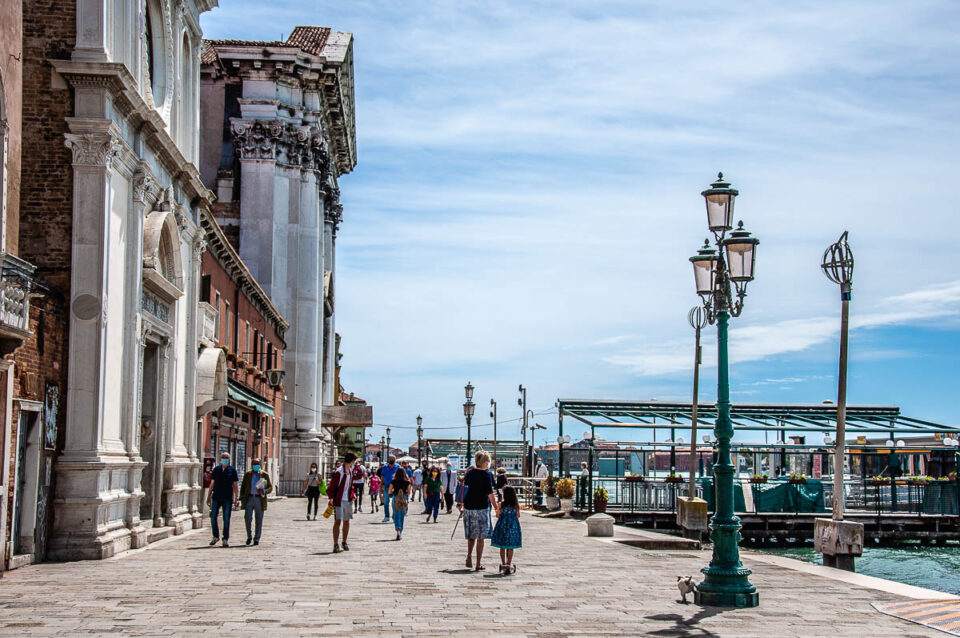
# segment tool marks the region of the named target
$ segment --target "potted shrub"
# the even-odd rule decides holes
[[[889,477],[879,476],[880,475],[872,477],[871,482],[874,485],[888,485],[891,483],[891,479]]]
[[[574,507],[574,500],[576,487],[576,483],[571,479],[567,478],[562,478],[557,481],[556,488],[557,495],[560,501],[560,509],[566,512],[572,511]]]
[[[640,482],[644,481],[644,476],[641,474],[632,474],[625,477],[623,481],[632,483],[635,482]]]
[[[602,513],[606,512],[608,500],[608,494],[607,490],[601,487],[597,487],[594,491],[593,496],[594,511],[598,513]]]
[[[790,484],[807,484],[807,477],[802,474],[789,474],[788,479]]]
[[[911,476],[907,478],[911,485],[917,485],[924,486],[930,483],[932,477],[926,476]]]
[[[765,474],[762,475],[758,474],[754,474],[750,479],[750,483],[757,484],[763,484],[768,482],[769,477]]]
[[[683,477],[672,472],[664,479],[666,483],[680,483],[684,481]]]
[[[544,480],[543,489],[546,499],[546,508],[550,511],[555,511],[560,509],[560,500],[557,494],[557,477],[549,476]]]

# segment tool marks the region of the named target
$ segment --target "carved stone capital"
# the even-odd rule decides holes
[[[252,159],[277,160],[278,146],[283,142],[284,130],[284,123],[278,120],[267,121],[255,120],[251,121],[243,120],[236,120],[232,122],[231,131],[236,152],[241,159]]]
[[[194,238],[192,243],[193,259],[196,263],[199,261],[202,255],[207,249],[207,242],[202,233],[198,233]]]
[[[108,133],[69,134],[65,135],[65,145],[73,152],[73,165],[100,166],[110,168],[114,159],[120,154],[121,143],[118,138]]]
[[[159,184],[149,171],[150,170],[142,166],[134,172],[132,183],[133,189],[133,199],[148,206],[157,201],[161,191]]]

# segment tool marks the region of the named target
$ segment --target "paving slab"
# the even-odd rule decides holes
[[[497,575],[498,556],[488,548],[485,572],[468,571],[464,565],[465,547],[460,526],[453,542],[450,538],[456,515],[442,515],[439,524],[424,524],[413,503],[402,542],[393,541],[392,525],[380,523],[380,514],[359,513],[351,526],[351,552],[332,554],[331,520],[305,521],[305,500],[288,499],[270,503],[260,546],[245,547],[242,516],[234,514],[232,547],[208,547],[206,531],[191,532],[109,560],[31,565],[5,573],[0,582],[0,636],[191,636],[202,635],[257,636],[340,635],[445,636],[463,634],[465,628],[487,635],[550,638],[562,636],[717,636],[758,637],[863,636],[868,626],[870,638],[943,636],[947,634],[875,611],[872,605],[910,600],[912,590],[887,591],[883,583],[836,580],[817,570],[791,569],[788,564],[745,552],[744,559],[760,592],[760,607],[740,611],[680,604],[675,577],[693,575],[710,560],[708,551],[643,550],[600,538],[588,538],[582,521],[521,516],[525,547],[517,552],[518,573],[507,578]]]

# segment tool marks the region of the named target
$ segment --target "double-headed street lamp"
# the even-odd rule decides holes
[[[418,466],[422,466],[422,441],[423,435],[422,420],[422,416],[418,415],[416,419],[417,424],[418,450]]]
[[[472,402],[474,391],[474,387],[468,380],[468,382],[464,389],[466,401],[463,405],[463,410],[467,426],[467,447],[466,454],[467,462],[469,463],[471,459],[471,424],[476,405]]]
[[[709,230],[714,234],[716,250],[707,242],[690,260],[693,265],[697,292],[703,302],[704,312],[709,323],[718,325],[718,388],[715,433],[717,440],[717,461],[714,467],[716,510],[710,525],[714,547],[710,565],[702,570],[706,577],[696,590],[696,603],[704,605],[731,607],[753,607],[759,605],[757,589],[749,582],[750,570],[743,566],[739,557],[740,520],[734,513],[734,467],[731,461],[730,442],[734,432],[730,414],[728,366],[728,322],[731,315],[737,317],[742,311],[747,285],[754,277],[755,254],[758,240],[745,230],[741,221],[736,230],[732,230],[735,198],[739,193],[719,173],[717,181],[701,193],[706,201]]]

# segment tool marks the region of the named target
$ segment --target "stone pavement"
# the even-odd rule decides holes
[[[744,611],[680,605],[675,576],[692,575],[709,560],[707,552],[647,551],[586,536],[583,523],[522,517],[525,547],[517,553],[518,574],[508,577],[497,576],[498,555],[490,552],[485,573],[466,571],[461,525],[453,542],[450,537],[456,515],[442,515],[438,525],[424,525],[419,502],[412,505],[403,542],[395,542],[391,524],[380,524],[381,515],[357,514],[351,534],[351,552],[332,555],[331,520],[306,521],[304,499],[285,499],[270,504],[260,547],[245,547],[242,516],[234,514],[232,548],[210,547],[204,529],[108,560],[28,566],[5,574],[0,581],[0,635],[20,636],[87,635],[159,636],[214,633],[224,636],[280,636],[346,634],[357,636],[446,636],[472,634],[508,636],[736,636],[740,637],[839,636],[903,637],[945,635],[874,611],[870,602],[901,599],[896,596],[765,563],[750,561],[762,606]]]

